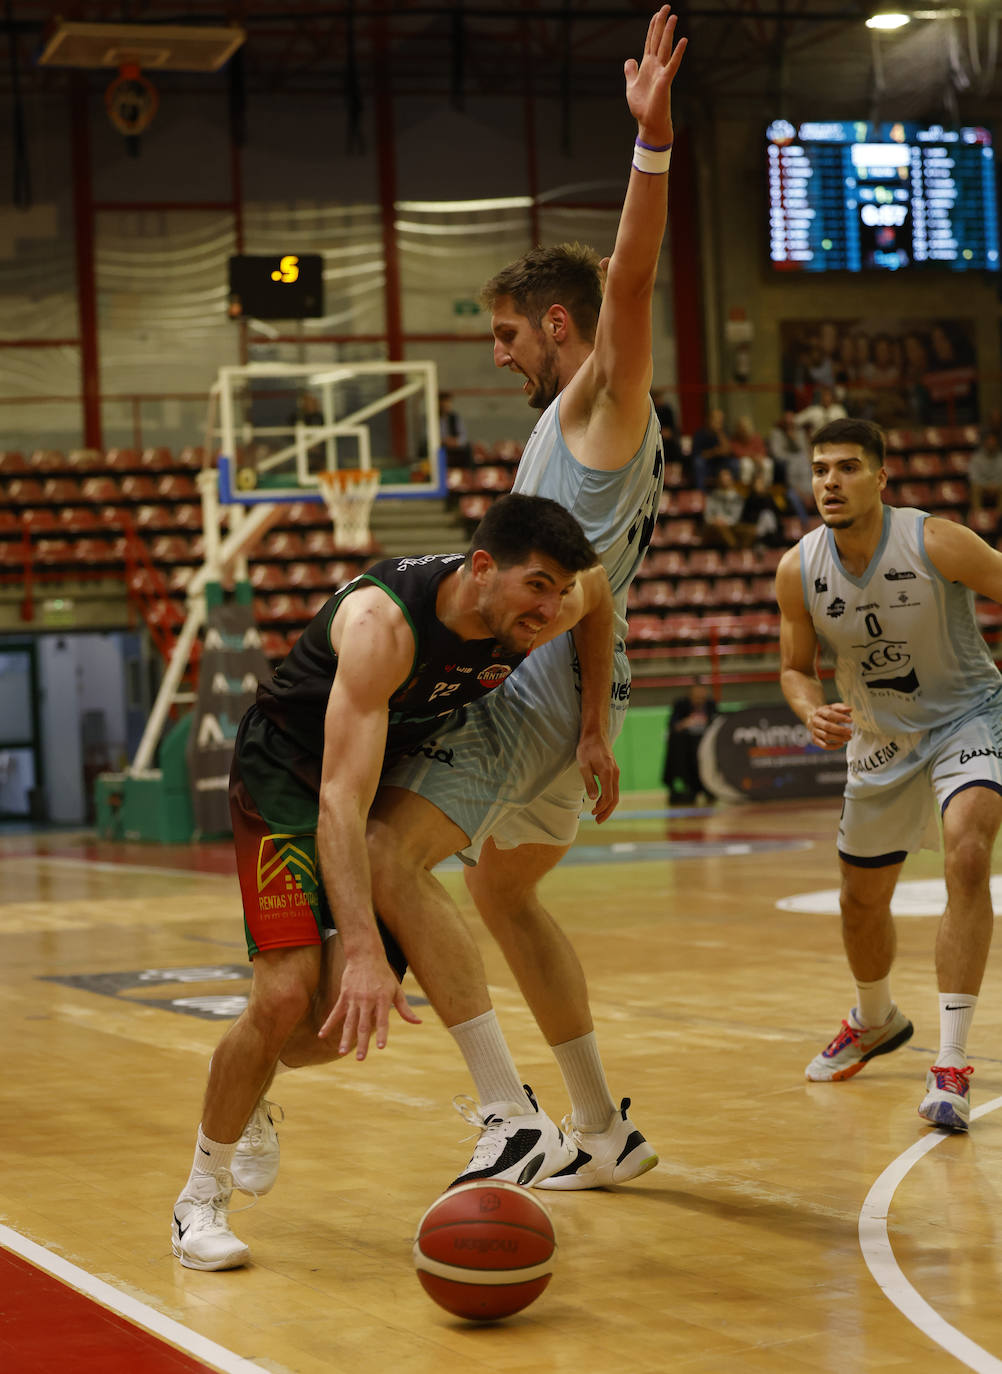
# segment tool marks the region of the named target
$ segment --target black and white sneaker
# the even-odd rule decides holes
[[[514,1103],[502,1102],[480,1107],[470,1098],[461,1096],[454,1099],[454,1107],[470,1124],[480,1128],[480,1138],[467,1167],[450,1186],[482,1180],[503,1181],[525,1186],[533,1185],[568,1165],[575,1157],[576,1149],[565,1137],[560,1128],[540,1109],[528,1086],[524,1085],[527,1100],[524,1111],[513,1112]]]
[[[562,1124],[568,1140],[575,1146],[575,1156],[568,1165],[539,1181],[539,1187],[555,1190],[581,1190],[626,1182],[654,1168],[659,1162],[658,1155],[627,1115],[631,1099],[623,1098],[618,1110],[614,1111],[605,1129],[600,1132],[584,1132],[576,1127],[571,1118],[565,1118]]]

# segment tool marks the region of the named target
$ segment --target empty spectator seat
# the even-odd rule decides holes
[[[140,473],[128,473],[122,476],[119,485],[121,495],[128,501],[134,503],[154,503],[159,499],[159,495],[156,484],[149,475]]]
[[[158,471],[173,468],[175,463],[170,449],[164,446],[146,447],[140,455],[140,462],[143,469]]]
[[[0,454],[0,476],[29,473],[31,469],[30,465],[20,451],[2,450]]]
[[[33,452],[30,459],[30,468],[37,473],[48,474],[65,470],[67,466],[67,461],[63,452],[58,450],[40,449]]]
[[[105,466],[104,454],[100,450],[87,448],[72,450],[67,457],[67,468],[78,475],[103,470]]]
[[[122,496],[117,482],[109,476],[88,476],[82,481],[80,489],[81,499],[97,504],[106,505],[112,505],[121,502]]]
[[[106,451],[104,466],[108,469],[122,473],[135,472],[141,469],[142,463],[140,455],[134,450],[127,448],[112,448]]]

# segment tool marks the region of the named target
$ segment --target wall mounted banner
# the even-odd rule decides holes
[[[841,795],[846,781],[845,751],[826,752],[811,744],[807,729],[787,706],[776,704],[717,714],[704,735],[699,746],[699,771],[705,785],[714,796],[724,800],[773,800]]]

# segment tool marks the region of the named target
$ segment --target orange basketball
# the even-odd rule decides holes
[[[452,1188],[436,1200],[422,1216],[412,1250],[421,1285],[436,1303],[455,1315],[473,1320],[493,1321],[517,1313],[535,1300],[549,1283],[555,1258],[556,1242],[548,1211],[529,1189],[505,1182],[471,1182]]]

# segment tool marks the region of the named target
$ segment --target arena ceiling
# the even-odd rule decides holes
[[[26,89],[65,80],[64,71],[36,66],[45,35],[56,16],[85,22],[242,26],[248,34],[239,61],[248,90],[319,90],[365,103],[374,88],[376,67],[382,66],[394,92],[442,98],[459,107],[484,95],[533,93],[571,105],[617,89],[624,57],[637,54],[651,9],[648,0],[448,0],[339,0],[248,0],[184,6],[160,1],[85,0],[58,5],[34,0],[5,0],[0,19],[8,53],[0,56],[0,81]],[[862,22],[880,0],[696,0],[678,6],[680,27],[691,41],[678,88],[679,110],[695,120],[714,110],[760,118],[764,109],[791,119],[866,117],[988,121],[999,100],[996,67],[999,18],[993,0],[954,6],[931,0],[901,6],[917,17],[897,33],[876,35]],[[12,35],[17,56],[17,75],[9,59]]]

